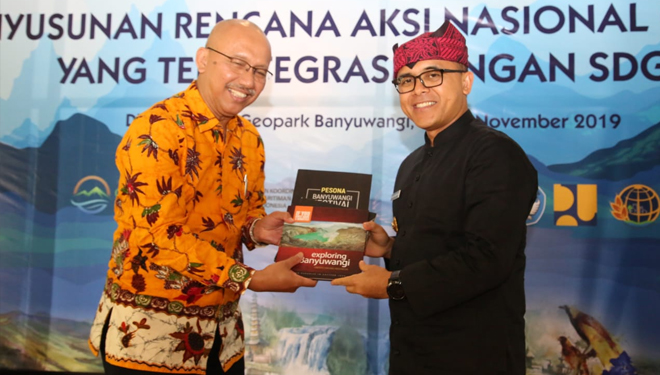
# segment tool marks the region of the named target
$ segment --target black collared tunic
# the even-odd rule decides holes
[[[394,192],[401,194],[393,202],[393,213],[399,227],[389,263],[390,270],[399,270],[406,297],[400,301],[390,300],[391,325],[390,334],[390,375],[429,374],[521,375],[525,373],[525,343],[524,324],[525,304],[524,285],[526,220],[537,193],[537,173],[518,144],[506,135],[490,128],[467,111],[463,116],[436,136],[433,145],[425,134],[426,144],[414,151],[403,161],[398,172]]]

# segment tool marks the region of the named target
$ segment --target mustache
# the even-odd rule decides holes
[[[256,94],[256,90],[253,89],[242,85],[236,84],[228,84],[227,83],[226,88],[241,91],[247,93],[247,94],[252,96]]]

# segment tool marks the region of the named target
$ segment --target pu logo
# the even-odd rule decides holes
[[[591,184],[554,184],[554,213],[555,225],[560,226],[597,226],[597,185]]]
[[[79,181],[74,188],[71,204],[75,206],[83,212],[87,214],[96,214],[101,212],[107,207],[111,200],[111,191],[106,181],[100,177],[91,175],[93,176],[86,176]]]
[[[295,208],[293,217],[294,221],[299,222],[311,222],[313,207],[311,206],[296,206]]]

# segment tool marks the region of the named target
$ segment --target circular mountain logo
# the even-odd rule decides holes
[[[615,202],[609,202],[612,209],[611,213],[616,219],[634,225],[646,225],[655,221],[658,217],[660,213],[660,199],[657,193],[648,186],[639,184],[636,184],[625,187],[615,198]]]
[[[101,212],[107,207],[111,200],[111,192],[109,187],[105,180],[97,176],[86,176],[79,181],[76,185],[73,192],[73,196],[71,200],[72,204],[85,213],[90,214],[96,214]]]

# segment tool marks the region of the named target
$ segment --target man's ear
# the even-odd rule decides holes
[[[473,72],[472,72],[468,70],[466,73],[463,73],[462,82],[462,90],[465,95],[468,95],[471,91],[473,83],[474,76]]]
[[[201,47],[197,50],[196,57],[196,63],[198,70],[199,74],[204,73],[207,67],[208,61],[208,49],[204,48],[205,47]]]

